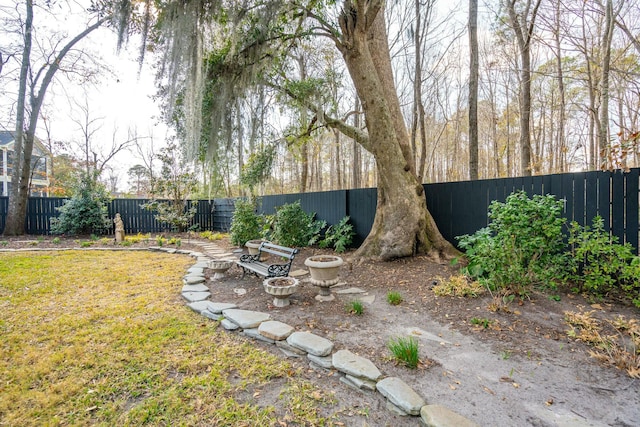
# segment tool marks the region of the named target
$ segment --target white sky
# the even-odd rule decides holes
[[[104,151],[109,149],[116,129],[116,141],[128,140],[127,130],[135,129],[139,138],[152,136],[155,150],[164,145],[167,129],[159,120],[159,109],[151,98],[155,93],[154,79],[152,67],[153,58],[149,56],[140,73],[137,61],[139,42],[134,38],[117,55],[115,34],[110,29],[102,28],[93,32],[76,46],[87,52],[110,70],[101,72],[95,83],[69,81],[60,70],[57,74],[57,79],[49,86],[42,112],[49,118],[52,140],[67,142],[76,156],[81,156],[76,145],[83,140],[82,131],[72,118],[79,119],[80,110],[74,103],[85,104],[85,96],[88,101],[90,116],[99,128],[92,137],[92,143]],[[49,42],[45,35],[49,32],[63,32],[66,36],[61,44],[63,45],[86,27],[86,14],[74,14],[64,7],[65,2],[57,2],[57,7],[51,7],[51,15],[36,7],[34,14],[35,33],[32,64],[42,65],[35,40]],[[4,85],[0,89],[3,93],[2,102],[4,108],[0,109],[0,129],[15,130],[15,120],[7,107],[11,102],[14,106],[17,83],[17,72],[7,86],[7,78],[10,67],[14,68],[18,65],[15,61],[3,69]],[[118,190],[127,190],[127,171],[131,166],[142,162],[136,148],[120,153],[108,163],[119,175]],[[5,8],[16,4],[11,0],[0,0],[0,15],[6,18],[16,7]],[[42,119],[36,136],[42,139],[46,138]],[[86,7],[90,1],[68,2],[75,8],[79,3]],[[141,138],[141,143],[148,145],[151,138]],[[20,1],[19,12],[25,8]],[[51,51],[45,47],[42,51]],[[0,45],[7,43],[0,40]]]

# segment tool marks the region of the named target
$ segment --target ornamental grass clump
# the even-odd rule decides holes
[[[415,369],[419,363],[419,350],[418,341],[413,337],[399,337],[397,338],[392,338],[387,345],[397,362],[403,364],[411,369]]]
[[[387,302],[391,305],[399,305],[403,300],[402,296],[399,292],[393,291],[391,291],[387,293]]]
[[[364,312],[364,307],[363,303],[359,300],[352,300],[354,301],[350,301],[347,305],[347,312],[351,314],[358,315],[358,316],[363,314]]]

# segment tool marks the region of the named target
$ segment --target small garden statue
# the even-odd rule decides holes
[[[116,213],[114,221],[115,227],[115,242],[118,243],[124,241],[125,239],[124,225],[120,215],[119,213]]]

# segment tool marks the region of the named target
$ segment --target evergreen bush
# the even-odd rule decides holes
[[[244,246],[247,241],[260,238],[263,226],[260,217],[256,212],[256,203],[254,199],[239,199],[235,201],[235,207],[230,228],[230,235],[231,243],[238,246]]]
[[[565,279],[569,262],[565,253],[562,228],[566,221],[561,216],[563,202],[550,195],[545,196],[535,195],[530,199],[523,190],[510,195],[504,203],[495,201],[491,203],[489,210],[490,225],[471,235],[458,236],[460,247],[464,250],[469,261],[466,271],[470,276],[477,278],[491,289],[508,289],[523,297],[527,294],[531,286],[543,286],[554,288]]]
[[[299,200],[293,203],[283,205],[277,209],[273,230],[272,237],[275,242],[281,245],[289,247],[304,247],[315,244],[319,239],[321,230],[326,226],[326,222],[322,221],[314,220],[315,213],[307,214],[302,208]]]
[[[60,213],[59,216],[51,220],[51,232],[54,234],[69,234],[74,235],[95,233],[93,234],[102,234],[111,227],[111,222],[108,216],[107,206],[110,201],[110,196],[104,185],[99,182],[94,174],[88,174],[84,173],[78,180],[73,189],[72,197],[66,201],[64,205],[56,209]]]

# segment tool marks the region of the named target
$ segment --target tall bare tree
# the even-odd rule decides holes
[[[23,47],[20,63],[19,89],[17,103],[14,150],[15,154],[7,218],[3,235],[15,236],[24,234],[27,204],[29,193],[29,179],[31,175],[31,161],[35,135],[41,108],[48,89],[55,75],[62,66],[67,55],[77,43],[108,21],[109,17],[104,16],[99,18],[74,37],[67,41],[59,51],[50,53],[47,61],[39,67],[33,65],[31,56],[34,26],[34,5],[32,0],[25,0],[24,5],[26,16],[23,26]]]
[[[532,5],[532,0],[527,0],[524,2],[517,0],[506,0],[506,6],[509,18],[509,22],[514,34],[519,48],[520,60],[520,74],[521,78],[520,85],[519,105],[520,109],[520,150],[521,174],[525,176],[532,175],[531,152],[531,71],[531,45],[534,33],[536,19],[541,0],[536,0]]]
[[[478,180],[478,88],[479,66],[479,53],[477,33],[477,25],[478,5],[477,0],[469,0],[469,22],[468,26],[469,30],[470,61],[468,107],[469,113],[469,176],[471,180]]]

